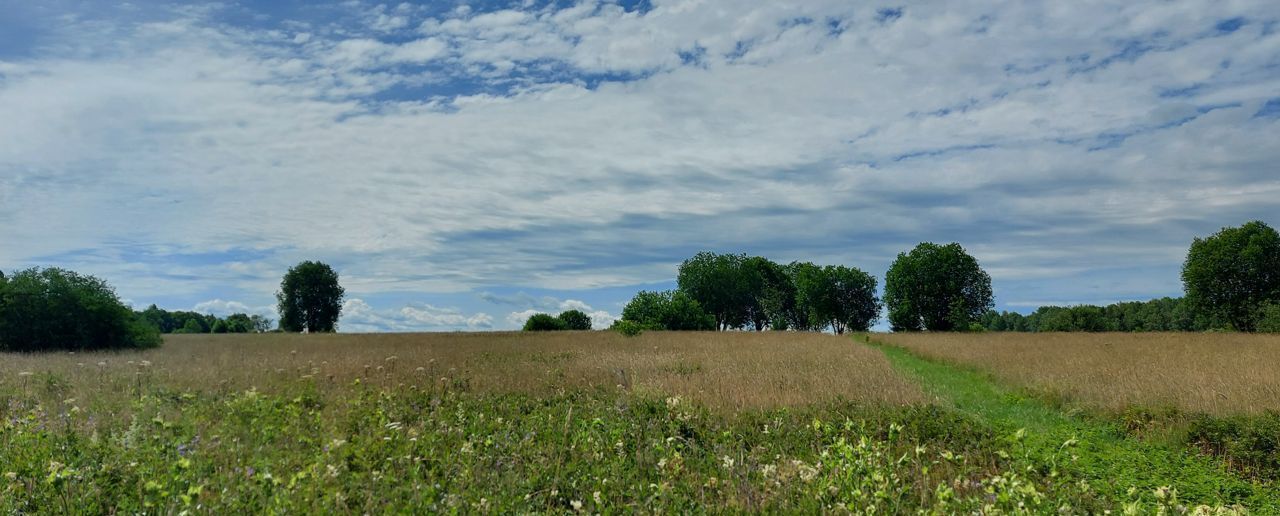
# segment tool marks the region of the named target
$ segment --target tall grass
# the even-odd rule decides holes
[[[964,364],[988,371],[1004,381],[1012,382],[1065,401],[1119,412],[1133,407],[1170,408],[1188,412],[1217,415],[1254,414],[1280,410],[1280,336],[1225,333],[1030,333],[930,334],[883,334],[876,339],[903,347],[923,356]]]
[[[843,338],[820,334],[651,332],[630,339],[611,332],[407,334],[261,335],[171,335],[162,348],[138,352],[24,355],[7,353],[0,362],[0,390],[45,385],[32,391],[47,394],[50,403],[73,397],[96,400],[127,408],[127,396],[120,395],[144,383],[187,392],[231,392],[254,388],[265,391],[288,390],[302,381],[315,385],[320,395],[340,398],[355,379],[387,387],[451,385],[482,393],[552,394],[581,389],[624,390],[662,396],[678,396],[719,409],[765,408],[823,403],[842,399],[873,404],[907,404],[924,400],[918,386],[896,374],[881,353]]]

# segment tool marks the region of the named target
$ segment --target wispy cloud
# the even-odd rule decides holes
[[[19,17],[24,27],[0,38],[0,225],[0,268],[59,264],[107,277],[130,299],[182,308],[210,299],[233,299],[247,307],[269,306],[283,270],[301,259],[322,259],[337,266],[354,301],[385,293],[402,293],[389,310],[351,303],[344,329],[485,328],[481,303],[501,303],[507,311],[555,308],[544,299],[484,300],[482,292],[551,289],[556,303],[600,289],[669,280],[678,261],[699,249],[740,250],[776,258],[851,264],[880,275],[896,253],[922,240],[962,241],[994,274],[998,299],[1121,299],[1177,293],[1177,264],[1192,236],[1277,213],[1280,62],[1279,14],[1267,0],[1230,3],[1102,2],[1004,5],[912,3],[881,9],[828,1],[753,3],[652,1],[642,9],[605,2],[526,3],[500,8],[427,2],[386,5],[365,2],[172,5],[154,2],[59,12],[60,3]],[[510,316],[487,324],[513,326]]]

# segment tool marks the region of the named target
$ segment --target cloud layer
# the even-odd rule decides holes
[[[1280,11],[1269,1],[1008,3],[926,2],[870,7],[834,1],[759,3],[657,0],[640,4],[525,2],[508,6],[344,3],[287,10],[274,4],[193,6],[145,2],[136,7],[59,12],[58,4],[25,14],[27,38],[0,40],[0,263],[1,268],[56,264],[104,276],[127,298],[185,308],[213,299],[266,307],[284,269],[302,259],[323,259],[338,268],[350,293],[344,330],[511,328],[538,300],[516,307],[483,297],[490,290],[545,291],[556,300],[593,298],[595,291],[670,280],[679,261],[701,248],[854,265],[880,276],[895,254],[923,240],[960,241],[989,268],[1002,306],[1048,301],[1109,301],[1178,293],[1177,267],[1192,237],[1255,218],[1279,222]],[[590,301],[607,321],[623,297]]]

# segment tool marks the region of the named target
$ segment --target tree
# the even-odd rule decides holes
[[[211,328],[211,333],[220,334],[233,333],[230,327],[225,320],[220,319],[213,324]]]
[[[663,292],[641,291],[623,308],[621,320],[635,323],[641,325],[646,329],[658,329],[676,331],[711,330],[716,328],[715,318],[702,309],[699,303],[686,293],[677,290]]]
[[[585,313],[579,310],[567,310],[556,316],[564,323],[565,329],[572,330],[592,330],[591,318]]]
[[[250,325],[253,332],[260,333],[264,333],[271,330],[272,320],[257,314],[250,316]]]
[[[941,245],[926,242],[920,244],[908,253],[900,253],[886,274],[884,299],[891,328],[895,331],[916,331],[923,329],[934,331],[966,330],[994,305],[990,277],[968,253],[957,243]]]
[[[109,285],[100,279],[57,268],[33,268],[15,273],[12,277],[0,281],[0,351],[87,350],[154,347],[162,344],[158,330],[123,304]]]
[[[1263,222],[1253,221],[1238,227],[1228,227],[1204,239],[1194,238],[1181,272],[1188,303],[1197,314],[1221,321],[1240,331],[1255,331],[1260,309],[1266,302],[1280,302],[1280,234]]]
[[[191,334],[196,334],[207,333],[201,326],[198,320],[193,318],[194,319],[187,319],[184,325],[179,329],[175,331],[176,333]]]
[[[785,267],[793,286],[793,294],[794,298],[790,309],[785,311],[784,315],[789,328],[798,331],[819,331],[825,328],[826,324],[816,305],[815,297],[824,281],[821,267],[809,262],[793,262]]]
[[[842,334],[846,331],[867,331],[878,317],[880,306],[875,294],[877,282],[874,277],[858,269],[841,266],[820,267],[810,264],[797,266],[796,287],[797,304],[806,308],[809,316],[810,326],[819,329],[829,327],[837,334]]]
[[[281,288],[277,295],[281,329],[288,332],[334,332],[340,315],[345,291],[339,284],[338,274],[328,265],[320,262],[305,261],[289,269],[283,278]]]
[[[566,326],[564,321],[558,318],[545,313],[538,313],[531,316],[525,323],[523,327],[523,331],[556,331],[565,330]]]
[[[248,333],[254,331],[252,320],[248,314],[240,313],[236,313],[230,315],[223,321],[226,327],[228,333]],[[214,333],[218,333],[215,329]]]
[[[714,317],[716,329],[721,330],[743,326],[751,315],[751,307],[754,301],[750,275],[746,271],[744,263],[747,259],[746,255],[719,254],[703,251],[686,260],[680,265],[677,280],[679,290],[686,293],[699,303],[702,308]]]

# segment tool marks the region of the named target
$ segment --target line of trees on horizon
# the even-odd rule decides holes
[[[831,331],[839,335],[849,331],[868,331],[879,319],[882,307],[887,308],[890,325],[896,331],[968,329],[993,306],[990,277],[958,243],[942,245],[925,242],[898,256],[886,276],[884,299],[877,297],[877,278],[855,267],[798,262],[779,264],[761,256],[699,252],[679,265],[676,290],[661,292],[641,291],[624,308],[616,328],[631,335],[643,330],[713,330],[748,329],[758,331]]]
[[[625,307],[615,328],[630,335],[649,329],[682,330],[720,330],[735,329],[849,332],[870,330],[884,308],[892,331],[1204,331],[1280,332],[1280,232],[1257,220],[1193,240],[1180,273],[1186,296],[1104,306],[1042,307],[1029,315],[994,311],[990,277],[959,244],[922,243],[898,256],[886,273],[883,298],[877,297],[877,279],[855,267],[795,262],[783,265],[758,256],[701,252],[680,264],[675,291],[638,293]],[[0,351],[84,350],[160,346],[160,333],[265,331],[271,321],[242,313],[222,318],[185,312],[168,312],[153,305],[138,313],[123,304],[106,281],[62,269],[36,267],[0,276]],[[277,294],[281,332],[336,332],[345,293],[337,273],[326,263],[305,261],[287,270]],[[531,324],[542,329],[591,328],[587,314],[566,312],[555,318],[545,313]]]

